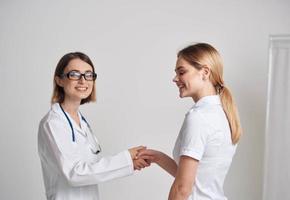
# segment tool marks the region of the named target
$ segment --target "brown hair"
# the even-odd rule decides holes
[[[95,71],[94,66],[92,62],[88,56],[83,53],[79,52],[72,52],[64,55],[59,61],[56,67],[54,75],[53,88],[53,95],[52,93],[51,103],[61,103],[64,101],[65,93],[62,87],[59,86],[56,82],[55,78],[58,77],[62,77],[63,74],[65,69],[71,60],[76,59],[80,59],[88,64],[92,67],[94,73]],[[82,99],[80,104],[82,104],[87,103],[92,101],[96,101],[96,96],[95,83],[93,86],[92,92],[86,99]]]
[[[224,84],[223,75],[223,65],[221,57],[217,50],[212,46],[208,44],[204,43],[196,43],[198,44],[191,45],[185,48],[178,52],[178,56],[184,59],[194,67],[199,70],[205,65],[210,68],[211,73],[210,74],[210,80],[216,89],[217,93],[219,93],[224,111],[228,119],[231,132],[232,143],[235,144],[239,141],[242,131],[238,113],[238,111],[230,91]]]

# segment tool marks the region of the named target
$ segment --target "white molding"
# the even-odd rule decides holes
[[[275,44],[281,44],[277,46],[283,47],[282,43],[283,44],[289,44],[290,42],[290,34],[286,35],[287,34],[283,35],[270,35],[269,38],[268,50],[269,54],[268,61],[268,84],[267,94],[266,115],[265,133],[264,148],[264,164],[263,169],[264,167],[263,174],[263,200],[266,200],[267,191],[267,183],[266,179],[268,172],[268,165],[267,167],[268,161],[269,161],[267,157],[269,148],[267,146],[268,142],[269,130],[270,109],[271,93],[272,93],[271,88],[272,84],[273,60],[272,51],[276,48]]]
[[[270,42],[273,40],[290,40],[290,34],[281,34],[279,35],[270,35],[269,38]]]

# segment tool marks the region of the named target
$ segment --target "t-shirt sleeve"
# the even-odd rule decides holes
[[[185,155],[193,158],[199,161],[202,157],[206,147],[208,135],[209,133],[208,126],[203,118],[199,112],[194,110],[192,111],[186,115],[182,129],[182,134],[181,140],[180,151],[179,156]]]

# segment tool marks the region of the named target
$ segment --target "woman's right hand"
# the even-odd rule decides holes
[[[135,147],[128,149],[128,150],[131,156],[132,160],[137,159],[137,155],[139,151],[144,150],[147,148],[144,146],[137,146],[139,147]]]
[[[157,162],[161,159],[162,155],[162,152],[156,150],[150,149],[142,149],[142,151],[141,149],[137,155],[138,158],[142,158],[142,159],[146,160],[147,163],[159,163]]]
[[[141,149],[137,155],[138,158],[141,159],[145,160],[148,164],[155,163],[158,165],[174,177],[176,177],[175,176],[177,172],[177,165],[175,161],[170,157],[164,153],[161,152],[156,150],[150,149]]]
[[[140,170],[146,167],[149,167],[151,162],[147,162],[146,160],[142,158],[138,158],[137,156],[139,152],[146,149],[146,147],[142,146],[137,146],[139,147],[135,147],[128,150],[130,153],[133,163],[134,166],[134,170]]]

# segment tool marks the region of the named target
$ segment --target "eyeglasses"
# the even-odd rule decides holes
[[[72,70],[74,71],[69,71],[68,73],[64,74],[61,75],[61,78],[66,77],[70,80],[79,80],[83,77],[88,81],[92,81],[96,80],[97,76],[97,74],[91,71],[88,71],[84,73],[83,74],[78,71]]]

